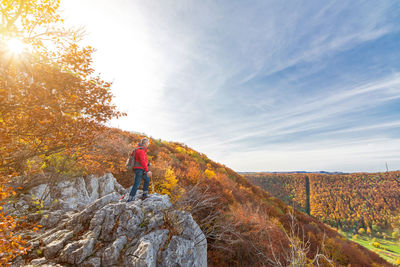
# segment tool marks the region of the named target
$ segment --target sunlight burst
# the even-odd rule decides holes
[[[27,47],[27,45],[22,41],[18,39],[12,38],[14,39],[10,39],[7,41],[7,45],[8,49],[12,54],[17,55],[21,54]]]

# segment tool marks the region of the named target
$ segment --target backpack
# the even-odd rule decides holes
[[[140,166],[139,162],[137,162],[135,161],[136,155],[136,150],[139,149],[145,149],[142,147],[138,147],[134,149],[133,150],[129,155],[128,160],[127,158],[126,164],[127,170],[132,170],[134,166]]]

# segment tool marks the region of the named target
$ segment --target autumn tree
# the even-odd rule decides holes
[[[1,4],[2,25],[1,32],[0,90],[1,98],[0,116],[1,130],[1,173],[7,175],[14,173],[22,174],[27,171],[26,166],[27,160],[42,161],[41,157],[62,151],[68,151],[87,145],[102,126],[102,124],[110,119],[121,115],[111,103],[112,97],[110,89],[111,84],[102,80],[91,68],[93,48],[78,46],[82,31],[64,29],[61,18],[57,11],[59,7],[59,1],[42,0],[8,1],[3,0]],[[16,45],[20,46],[19,51],[14,50]]]
[[[159,185],[160,193],[162,194],[166,194],[170,196],[173,202],[177,200],[180,196],[182,192],[178,184],[178,180],[173,169],[169,166],[165,171],[164,175],[164,179],[162,181]]]
[[[50,163],[57,160],[56,155],[78,156],[81,149],[88,147],[94,138],[104,128],[103,124],[112,118],[121,116],[112,103],[111,84],[101,79],[91,68],[93,48],[78,46],[82,35],[82,30],[65,29],[59,11],[60,1],[46,0],[0,0],[0,7],[0,150],[0,191],[12,193],[6,185],[13,177],[38,173]],[[14,250],[12,246],[22,247],[23,243],[13,237],[15,219],[0,213],[0,250],[1,258],[10,259],[24,249]]]

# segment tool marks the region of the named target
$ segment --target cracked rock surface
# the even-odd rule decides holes
[[[140,200],[142,192],[138,191],[136,200],[126,203],[127,195],[121,199],[129,190],[123,188],[110,173],[100,177],[90,176],[68,181],[64,181],[54,185],[40,185],[32,189],[16,203],[19,208],[29,205],[29,199],[35,198],[43,200],[45,210],[39,216],[35,213],[34,218],[44,227],[31,239],[32,251],[25,257],[18,257],[11,266],[85,266],[89,267],[112,266],[207,266],[207,244],[204,234],[188,212],[173,210],[168,195],[152,194],[145,201]],[[10,214],[13,209],[9,207]]]

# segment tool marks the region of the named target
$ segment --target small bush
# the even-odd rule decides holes
[[[216,175],[214,171],[207,169],[206,169],[204,173],[208,178],[212,178],[217,176]]]
[[[377,248],[382,248],[380,243],[378,242],[372,242],[371,245]]]
[[[380,230],[379,226],[375,224],[372,225],[372,230],[375,232],[379,232]]]
[[[188,152],[182,147],[178,146],[174,149],[179,153],[185,154]]]
[[[400,233],[395,231],[393,232],[392,232],[391,236],[393,237],[391,238],[398,239],[396,238],[400,237]]]

